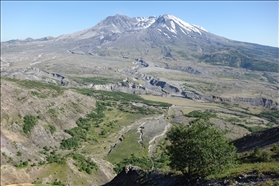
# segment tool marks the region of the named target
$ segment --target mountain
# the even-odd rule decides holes
[[[117,15],[108,17],[99,23],[95,26],[88,29],[76,32],[72,34],[62,35],[57,38],[58,40],[71,39],[81,40],[82,39],[87,39],[95,37],[99,37],[104,34],[104,35],[115,34],[121,34],[134,33],[134,32],[138,33],[144,30],[157,30],[160,32],[169,32],[167,33],[174,32],[172,33],[176,35],[171,35],[173,37],[177,37],[176,34],[181,35],[181,32],[186,35],[189,35],[189,32],[197,33],[202,36],[201,30],[203,32],[208,32],[201,27],[189,24],[179,19],[174,16],[168,14],[157,17],[156,16],[144,17],[131,18],[127,16],[117,14]],[[180,33],[176,33],[178,29]],[[164,36],[167,37],[167,35]]]
[[[221,37],[209,32],[200,26],[190,24],[172,15],[167,14],[158,16],[142,17],[131,18],[127,16],[116,14],[118,15],[108,17],[100,22],[96,25],[90,28],[70,34],[62,35],[56,38],[48,37],[36,40],[28,39],[22,42],[46,41],[49,40],[52,44],[51,48],[56,48],[52,45],[59,46],[60,49],[68,50],[74,53],[107,56],[117,55],[130,58],[142,58],[147,56],[151,59],[163,60],[165,59],[176,62],[183,63],[183,61],[188,61],[196,63],[205,63],[213,65],[218,65],[262,71],[278,72],[278,48],[236,41]],[[167,65],[171,65],[170,61]]]
[[[134,52],[137,53],[129,57],[135,57],[135,55],[146,56],[160,48],[160,53],[159,58],[165,57],[170,58],[174,61],[180,59],[198,62],[204,62],[215,65],[223,65],[233,67],[240,67],[248,69],[263,71],[278,71],[278,48],[258,45],[230,40],[213,34],[209,32],[202,27],[187,23],[172,15],[167,14],[157,17],[154,16],[146,18],[143,17],[133,18],[121,15],[110,16],[93,27],[73,34],[63,35],[56,38],[57,41],[73,39],[77,41],[82,40],[82,44],[72,50],[80,50],[86,54],[91,53],[98,53],[98,49],[116,48],[119,50],[129,50],[130,53]]]

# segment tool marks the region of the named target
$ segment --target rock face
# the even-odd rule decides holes
[[[162,94],[163,93],[159,92],[149,89],[145,88],[141,86],[133,84],[133,83],[127,85],[122,83],[117,83],[119,84],[114,84],[98,85],[94,85],[90,88],[92,88],[96,90],[114,91],[116,91],[128,93],[147,94],[162,95]]]
[[[253,106],[262,106],[267,108],[271,108],[278,107],[278,102],[276,102],[270,99],[262,98],[233,98],[233,101],[238,102],[246,102],[252,105]]]
[[[175,70],[186,72],[193,74],[199,75],[202,74],[201,72],[189,66],[188,67],[182,66],[175,66],[171,67],[167,66],[166,69],[170,69]]]
[[[161,81],[157,79],[153,78],[154,79],[150,80],[150,84],[154,86],[160,87],[162,91],[166,93],[167,94],[175,93],[174,94],[181,92],[180,91],[177,87],[173,86],[168,83],[164,81]]]
[[[268,108],[271,108],[278,107],[278,102],[276,102],[270,99],[264,98],[242,98],[238,97],[234,98],[224,98],[216,96],[212,96],[212,97],[208,99],[213,101],[220,102],[236,102],[236,103],[240,102],[247,103],[253,106],[260,106]]]
[[[185,98],[195,100],[206,100],[206,97],[203,96],[195,92],[187,91],[183,91],[182,94]]]
[[[142,59],[134,59],[143,67],[148,67],[150,65]]]
[[[60,74],[54,73],[49,72],[41,70],[38,68],[33,67],[29,67],[27,68],[18,70],[2,71],[1,73],[7,77],[12,78],[14,78],[24,80],[42,80],[49,83],[60,84],[60,85],[65,86],[69,83],[69,80],[64,76]]]

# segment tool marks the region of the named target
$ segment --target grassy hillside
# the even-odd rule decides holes
[[[277,121],[267,116],[267,112],[272,112],[259,107],[247,109],[247,105],[234,104],[206,103],[178,98],[166,98],[147,95],[143,96],[117,92],[98,91],[90,89],[84,89],[70,88],[33,81],[24,81],[1,78],[1,87],[1,102],[1,170],[2,174],[1,184],[24,183],[49,184],[57,183],[74,185],[79,184],[95,184],[99,185],[110,181],[123,166],[128,163],[133,163],[146,169],[153,167],[168,171],[167,160],[163,150],[164,142],[164,135],[171,125],[186,124],[201,115],[210,113],[210,121],[222,130],[227,131],[227,138],[235,139],[256,130],[262,130],[277,125]]]

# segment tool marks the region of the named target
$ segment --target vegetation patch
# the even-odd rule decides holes
[[[275,108],[273,109],[261,112],[261,113],[256,115],[259,117],[266,118],[268,120],[272,122],[276,122],[274,123],[279,124],[279,109]]]
[[[84,84],[85,83],[91,83],[99,85],[107,84],[111,84],[116,83],[121,80],[119,79],[114,79],[103,77],[75,77],[74,79],[76,82]]]
[[[48,155],[47,155],[46,159],[49,164],[54,163],[61,164],[65,164],[66,162],[66,158],[61,155],[62,154],[58,154],[54,153],[57,151],[53,151]]]
[[[60,180],[56,179],[52,184],[52,185],[57,186],[65,186],[65,184],[63,184]]]
[[[69,176],[72,183],[74,185],[88,185],[88,182],[85,180],[89,178],[81,177],[80,176],[80,175],[72,171],[68,164],[61,164],[53,163],[46,166],[45,165],[41,172],[40,173],[38,178],[42,178],[49,177],[51,174],[51,178],[47,184],[52,185],[58,184],[65,185],[67,185],[64,183],[68,183],[69,179]],[[38,183],[42,183],[42,179],[37,179],[36,182]]]
[[[231,123],[236,124],[237,122],[241,122],[241,120],[235,117],[232,117],[228,118],[224,121],[227,121]]]
[[[65,130],[65,132],[71,135],[73,137],[61,141],[61,148],[64,149],[68,149],[77,148],[82,141],[86,142],[88,139],[88,135],[90,130],[93,126],[95,127],[100,124],[103,120],[103,119],[105,116],[103,112],[106,108],[106,103],[102,102],[96,102],[96,108],[84,118],[80,117],[76,122],[76,124],[79,126],[69,130]]]
[[[206,177],[205,178],[209,180],[214,179],[233,178],[237,177],[241,175],[250,173],[255,172],[256,172],[257,175],[260,175],[266,173],[270,174],[271,173],[278,174],[279,168],[278,170],[279,164],[279,162],[263,162],[259,163],[246,163],[238,164],[233,167],[224,169],[221,173],[216,173],[211,174]]]
[[[114,92],[98,90],[86,89],[76,89],[76,91],[82,94],[95,97],[99,100],[105,101],[109,100],[119,102],[117,101],[125,102],[129,102],[142,103],[150,106],[169,107],[172,105],[168,103],[154,101],[148,100],[146,100],[138,95],[121,92]]]
[[[122,171],[123,167],[125,167],[127,165],[131,165],[141,167],[141,168],[146,170],[151,168],[152,164],[151,160],[146,157],[137,157],[132,153],[129,158],[124,158],[121,162],[117,163],[116,164],[116,168],[115,166],[114,170],[116,173],[120,173]]]
[[[34,127],[37,123],[38,121],[38,117],[37,117],[30,115],[26,115],[25,117],[24,115],[24,120],[23,131],[25,134],[29,134],[30,132]]]
[[[52,97],[57,97],[57,96],[62,94],[63,93],[65,89],[62,87],[58,85],[54,84],[44,83],[39,81],[21,80],[9,78],[5,78],[6,80],[14,82],[25,88],[30,89],[36,89],[40,91],[43,90],[47,89],[55,92],[51,93]],[[45,95],[40,94],[36,91],[31,92],[31,94],[37,96],[37,95],[42,98],[45,98]]]
[[[212,117],[216,118],[217,116],[216,114],[208,111],[205,111],[203,112],[199,110],[194,110],[187,114],[184,115],[188,117],[202,118],[206,118],[210,119],[208,118],[214,118]]]
[[[251,132],[257,132],[263,130],[265,130],[267,128],[259,126],[251,127],[248,126],[243,124],[235,124],[246,129]]]
[[[247,54],[243,53],[238,50],[232,50],[228,52],[230,53],[224,52],[220,52],[212,54],[203,54],[202,56],[198,57],[201,62],[205,62],[210,64],[212,65],[216,65],[234,67],[239,67],[247,69],[261,71],[278,72],[278,64],[275,63],[257,59],[252,57],[247,56]]]
[[[241,154],[238,154],[237,162],[238,162],[235,166],[228,168],[226,168],[223,172],[219,173],[213,173],[206,177],[206,179],[215,179],[232,178],[236,177],[240,175],[252,173],[256,173],[256,175],[267,174],[275,174],[279,175],[279,149],[278,145],[274,144],[274,145],[269,151],[268,149],[262,150],[257,147],[251,152],[245,152]]]
[[[47,112],[50,116],[50,117],[55,118],[57,117],[57,113],[55,109],[51,108],[52,109],[48,109]]]
[[[97,170],[98,168],[98,166],[89,158],[86,159],[85,157],[80,154],[76,153],[72,153],[68,155],[73,157],[72,158],[75,160],[75,166],[77,166],[79,171],[81,172],[84,171],[88,174],[91,174],[93,170]]]
[[[79,144],[78,138],[73,137],[71,138],[70,138],[62,140],[61,144],[60,145],[61,148],[63,149],[67,149],[69,150],[73,148],[78,148]]]
[[[111,152],[107,155],[106,160],[110,161],[111,163],[116,164],[120,162],[124,159],[128,157],[133,153],[134,153],[136,157],[143,157],[147,156],[147,153],[148,149],[143,147],[138,143],[139,135],[136,130],[132,130],[125,134],[124,137],[123,142],[119,143],[116,147],[117,148],[112,148]]]
[[[26,161],[22,162],[22,159],[20,163],[15,165],[15,167],[19,168],[23,168],[28,166],[28,161]]]
[[[130,103],[126,102],[123,103],[118,105],[118,108],[120,111],[127,112],[134,114],[140,114],[144,115],[155,114],[161,114],[161,112],[160,112],[156,109],[152,109],[147,107],[145,108],[141,106],[136,106]]]
[[[162,139],[164,140],[161,140],[153,153],[152,158],[152,159],[154,163],[154,168],[157,169],[163,169],[167,168],[170,162],[169,159],[169,157],[166,150],[166,140]]]
[[[54,133],[56,130],[55,126],[51,125],[48,125],[49,130],[51,134],[55,134]]]

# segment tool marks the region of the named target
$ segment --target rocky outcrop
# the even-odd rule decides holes
[[[162,95],[162,92],[155,91],[151,89],[146,88],[142,86],[134,84],[135,83],[127,84],[123,84],[122,82],[120,83],[115,84],[97,85],[93,85],[89,88],[92,88],[96,90],[114,91],[124,92],[129,93],[143,94],[147,94]]]
[[[184,95],[182,96],[188,99],[197,100],[205,100],[205,97],[195,92],[188,91],[184,91],[180,94]]]
[[[153,78],[149,81],[150,85],[160,87],[162,92],[164,92],[166,94],[175,95],[179,94],[179,95],[181,94],[181,90],[178,88],[164,81],[160,80],[157,78]]]
[[[276,102],[270,99],[264,98],[233,98],[233,101],[236,102],[244,102],[248,103],[253,106],[260,106],[268,108],[271,108],[278,107],[278,102]]]
[[[212,101],[221,102],[231,102],[232,101],[231,98],[223,98],[218,96],[214,96],[213,94],[212,99]]]
[[[124,92],[129,93],[143,94],[164,95],[176,97],[180,97],[189,99],[194,100],[211,101],[216,102],[239,103],[246,103],[252,106],[258,106],[267,108],[271,108],[278,107],[279,103],[273,100],[265,98],[245,98],[239,97],[229,98],[217,96],[213,95],[214,96],[206,96],[194,91],[184,91],[177,87],[168,83],[168,82],[159,79],[152,76],[147,76],[143,74],[136,72],[137,78],[143,80],[145,84],[143,85],[138,85],[127,80],[124,82],[120,82],[116,84],[98,85],[93,85],[87,88],[92,88],[97,90],[116,91]]]
[[[260,106],[268,108],[272,108],[277,107],[279,106],[279,103],[274,101],[270,99],[264,98],[243,98],[239,97],[231,98],[225,98],[217,96],[212,96],[211,99],[212,101],[219,102],[232,102],[239,103],[239,102],[251,104],[249,105],[254,106]],[[209,99],[210,101],[210,98]]]
[[[179,71],[187,72],[191,74],[199,75],[202,74],[201,72],[189,66],[188,67],[182,66],[174,66],[172,67],[166,66],[166,69],[178,70]]]
[[[102,186],[116,186],[114,185],[123,186],[128,186],[135,185],[133,186],[140,185],[140,183],[137,183],[137,181],[139,178],[141,173],[143,173],[145,172],[138,167],[130,165],[126,165],[128,166],[123,167],[123,169],[113,180],[108,183],[107,183]]]
[[[1,72],[1,75],[6,76],[4,77],[14,78],[22,80],[32,80],[39,81],[37,80],[43,81],[48,83],[61,84],[59,85],[65,86],[69,84],[69,80],[64,76],[60,74],[47,72],[31,66],[30,68],[27,68],[19,70],[13,70],[5,71]]]
[[[139,64],[141,67],[147,67],[150,65],[142,59],[135,59]]]

